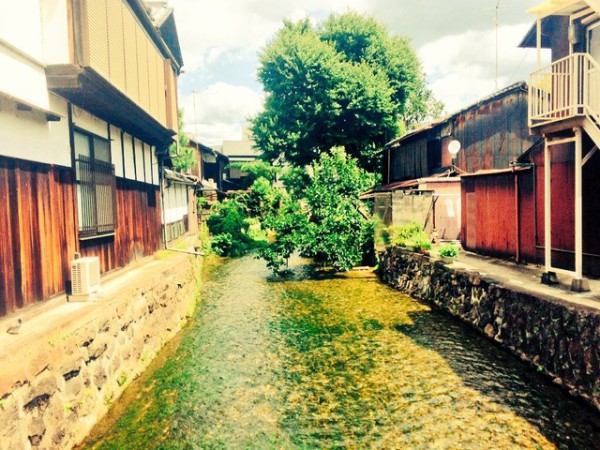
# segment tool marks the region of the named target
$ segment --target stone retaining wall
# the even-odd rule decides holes
[[[401,249],[393,248],[381,253],[379,270],[382,281],[410,295],[447,311],[471,325],[499,344],[549,376],[558,384],[568,389],[571,394],[581,397],[600,411],[600,315],[597,310],[558,299],[524,292],[513,287],[507,288],[474,272],[452,268],[440,261]]]
[[[99,300],[92,311],[70,326],[39,338],[23,351],[22,364],[28,366],[8,375],[1,369],[3,377],[7,376],[0,385],[0,449],[65,449],[80,443],[132,380],[146,368],[164,344],[176,334],[192,313],[197,293],[194,271],[199,262],[192,263],[188,256],[178,259],[162,272],[147,275],[141,280],[132,279],[131,286],[122,290],[113,298]]]

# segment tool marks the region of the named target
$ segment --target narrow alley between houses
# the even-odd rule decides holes
[[[169,344],[145,374],[130,386],[126,393],[89,437],[85,448],[117,449],[240,448],[522,448],[541,449],[562,448],[585,449],[600,448],[600,416],[463,324],[381,284],[370,271],[354,271],[340,276],[316,271],[301,260],[295,260],[292,272],[282,279],[270,275],[263,262],[247,257],[223,262],[205,262],[203,291],[195,318],[179,337]]]

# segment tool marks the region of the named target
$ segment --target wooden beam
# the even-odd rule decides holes
[[[600,0],[585,0],[586,3],[598,13],[600,13]]]
[[[551,154],[547,140],[545,140],[544,149],[544,201],[545,205],[544,212],[544,243],[545,265],[545,271],[548,272],[552,269],[551,258]]]
[[[584,166],[598,150],[598,146],[594,146],[586,155],[582,160],[582,166]]]
[[[574,131],[576,139],[575,144],[575,271],[577,279],[582,279],[583,264],[582,251],[583,253],[582,238],[583,229],[582,225],[583,221],[582,216],[582,132],[581,128],[576,128]]]

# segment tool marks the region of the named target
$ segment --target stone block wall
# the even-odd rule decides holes
[[[165,343],[177,333],[192,313],[196,299],[197,289],[194,272],[199,262],[191,262],[187,255],[161,272],[148,275],[143,280],[133,280],[130,287],[121,291],[113,298],[100,300],[92,312],[53,334],[33,339],[28,349],[24,349],[22,370],[13,371],[12,380],[4,379],[0,385],[0,449],[66,449],[80,443],[132,380],[145,369]]]
[[[514,287],[505,287],[492,280],[481,277],[478,273],[449,267],[442,262],[398,248],[391,248],[380,254],[379,275],[383,282],[413,297],[445,310],[476,328],[488,337],[552,378],[554,382],[568,389],[571,394],[582,398],[600,411],[600,313],[595,309],[567,302],[560,299],[529,293]]]

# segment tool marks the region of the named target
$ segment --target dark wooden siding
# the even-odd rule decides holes
[[[386,169],[388,173],[384,177],[387,183],[429,176],[428,165],[434,163],[428,161],[428,133],[423,133],[421,137],[409,141],[404,143],[399,147],[389,149],[389,165]]]
[[[68,263],[76,250],[76,242],[77,230],[75,220],[74,176],[71,169],[0,157],[0,198],[5,200],[0,210],[0,315],[5,315],[15,310],[64,291],[69,277]]]
[[[534,166],[517,174],[507,173],[462,178],[462,227],[463,245],[470,250],[483,254],[513,258],[517,258],[517,244],[519,260],[530,263],[544,264],[544,168],[543,145],[539,145],[528,157]],[[573,270],[574,262],[574,170],[572,145],[552,146],[553,163],[552,172],[552,266]],[[592,156],[583,168],[583,229],[584,275],[600,277],[600,229],[597,224],[600,213],[600,179],[597,175],[600,171],[600,152]],[[590,151],[593,145],[587,137],[584,141],[584,154]],[[518,177],[518,206],[515,206],[515,176]],[[517,225],[516,209],[518,214],[519,241],[515,241]]]
[[[518,179],[519,200],[519,228],[520,238],[519,261],[535,264],[539,264],[543,263],[544,257],[543,247],[544,233],[544,215],[543,192],[544,185],[543,178],[543,166],[536,165],[529,170],[521,172],[517,175]],[[535,199],[537,194],[538,200]]]
[[[141,257],[150,255],[160,248],[162,242],[159,191],[158,187],[122,179],[117,179],[117,206],[118,226],[114,236],[84,241],[78,241],[75,180],[72,169],[0,157],[0,198],[4,200],[0,213],[0,317],[21,308],[66,291],[70,276],[69,264],[78,250],[84,255],[96,255],[100,257],[102,273],[122,267]]]
[[[102,273],[122,267],[139,258],[150,255],[161,248],[162,238],[159,193],[158,187],[130,180],[117,178],[117,209],[118,225],[114,236],[90,240],[81,242],[81,251],[84,256],[99,255]]]
[[[498,175],[473,177],[462,177],[462,236],[467,236],[470,227],[474,227],[477,231],[474,235],[474,242],[469,242],[464,244],[469,250],[484,254],[502,257],[514,257],[516,252],[516,205],[514,192],[514,175],[510,173],[503,173]]]
[[[543,248],[539,241],[543,242],[544,223],[543,200],[543,167],[535,166],[525,170],[462,178],[462,199],[464,206],[462,212],[462,237],[472,236],[463,240],[463,246],[472,251],[482,254],[518,260],[522,262],[539,264],[543,262]],[[534,195],[538,196],[537,203]]]
[[[428,176],[441,167],[453,164],[466,173],[472,173],[481,170],[504,169],[509,167],[510,162],[516,160],[532,146],[538,138],[530,135],[527,120],[528,103],[527,90],[524,83],[520,83],[506,92],[471,106],[430,128],[425,128],[387,146],[383,170],[383,184]],[[446,148],[448,143],[455,138],[461,143],[461,149],[453,163]]]

